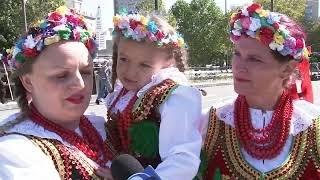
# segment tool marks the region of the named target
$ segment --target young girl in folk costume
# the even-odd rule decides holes
[[[236,99],[211,108],[206,114],[202,125],[204,134],[206,133],[203,151],[203,157],[199,175],[203,175],[203,179],[308,179],[320,179],[320,109],[306,100],[294,99],[291,94],[290,87],[295,70],[300,62],[308,59],[308,53],[305,44],[305,35],[299,26],[285,15],[265,10],[258,4],[254,3],[244,8],[233,15],[230,22],[231,28],[230,34],[234,47],[234,55],[232,61],[232,67],[235,93],[239,94]]]
[[[108,115],[107,130],[108,136],[107,141],[114,149],[114,155],[124,153],[128,153],[136,157],[144,166],[151,165],[156,168],[156,171],[162,179],[171,179],[180,180],[192,179],[196,174],[200,162],[199,158],[202,140],[200,133],[197,128],[197,122],[201,114],[201,96],[199,91],[189,86],[186,78],[182,72],[185,70],[186,52],[186,46],[181,36],[166,22],[155,16],[148,18],[138,14],[131,14],[127,15],[119,15],[114,17],[115,32],[113,52],[113,74],[114,92],[108,95],[106,99],[107,101]]]
[[[93,58],[96,52],[95,35],[87,26],[84,19],[65,7],[60,7],[56,11],[49,13],[46,19],[31,27],[27,33],[16,44],[10,63],[14,71],[15,95],[21,111],[0,122],[0,179],[99,179],[103,177],[112,179],[110,172],[104,168],[110,164],[108,150],[103,142],[106,136],[103,126],[104,122],[103,117],[83,115],[89,104],[93,83]]]

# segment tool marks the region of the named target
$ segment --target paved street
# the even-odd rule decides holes
[[[233,90],[233,85],[224,85],[222,86],[218,86],[203,88],[207,91],[208,95],[204,97],[203,103],[203,107],[206,108],[211,106],[217,103],[222,102],[226,100],[231,98],[236,95]],[[105,116],[106,112],[105,106],[103,105],[97,105],[94,103],[96,96],[94,95],[93,94],[92,99],[90,105],[87,111],[85,112],[88,114],[94,114],[98,115]],[[313,81],[313,85],[315,104],[319,106],[320,108],[320,81]],[[17,108],[13,109],[5,110],[4,106],[8,106],[15,103],[11,102],[9,104],[5,105],[0,104],[0,119],[3,119],[9,115],[13,113],[18,111],[18,109]]]

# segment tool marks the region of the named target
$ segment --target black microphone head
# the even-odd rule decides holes
[[[124,154],[120,155],[113,160],[111,166],[111,172],[114,179],[115,180],[126,180],[132,175],[139,172],[141,172],[145,169],[143,167],[137,159],[132,156],[128,154]]]

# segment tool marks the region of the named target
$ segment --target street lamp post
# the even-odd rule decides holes
[[[274,6],[273,8],[274,4],[274,0],[271,0],[271,10],[273,13]]]
[[[25,32],[27,32],[28,28],[27,29],[27,24],[26,9],[26,4],[27,0],[21,0],[22,2],[22,7],[24,20],[24,24]]]
[[[158,11],[159,7],[158,9],[158,0],[155,0],[155,11]]]

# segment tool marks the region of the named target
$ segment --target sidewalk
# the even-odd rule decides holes
[[[198,88],[210,87],[215,86],[220,86],[232,84],[233,80],[232,79],[229,79],[225,80],[214,81],[191,83],[191,86]],[[1,112],[2,111],[16,109],[18,109],[19,108],[16,102],[14,101],[9,101],[9,102],[5,104],[1,104],[0,102],[0,114]],[[97,105],[95,103],[95,102],[97,95],[95,94],[96,95],[92,95],[91,98],[89,106]]]

